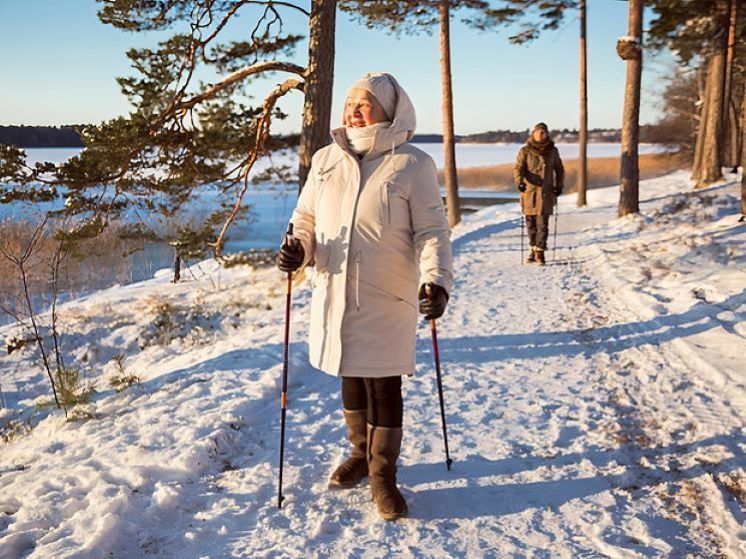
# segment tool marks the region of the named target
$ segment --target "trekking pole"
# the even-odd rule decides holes
[[[525,264],[524,263],[524,257],[523,259],[524,251],[524,232],[525,224],[524,219],[525,219],[521,208],[520,226],[521,228],[521,253],[520,251],[521,257],[521,265]]]
[[[452,462],[449,453],[445,412],[444,405],[444,400],[442,384],[441,369],[438,346],[436,320],[431,318],[430,323],[433,351],[436,370],[436,380],[439,396],[440,409],[443,433],[447,470],[450,470]],[[429,298],[430,294],[429,285],[425,290]]]
[[[283,365],[282,380],[281,409],[281,427],[280,444],[279,467],[278,494],[278,509],[282,507],[283,498],[282,491],[284,444],[286,421],[288,375],[289,353],[290,323],[291,300],[292,286],[292,272],[287,272],[286,302]],[[286,243],[291,244],[296,242],[293,236],[293,223],[291,222],[288,226],[286,237]]]
[[[559,210],[558,212],[559,205],[558,200],[555,206],[554,224],[553,247],[553,262],[556,261],[556,254],[557,234],[557,226],[558,216]]]

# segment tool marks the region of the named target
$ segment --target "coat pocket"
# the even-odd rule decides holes
[[[396,183],[387,181],[381,190],[382,200],[382,222],[385,228],[410,229],[410,225],[409,202],[399,186]]]

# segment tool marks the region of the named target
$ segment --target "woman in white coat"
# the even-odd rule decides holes
[[[287,273],[313,263],[309,356],[313,367],[342,378],[342,398],[349,439],[353,447],[349,457],[331,476],[330,487],[351,488],[369,475],[372,494],[382,518],[393,519],[407,515],[407,506],[396,485],[396,464],[402,440],[402,415],[401,376],[414,374],[417,306],[427,319],[443,315],[453,282],[450,234],[440,193],[435,164],[427,154],[407,143],[413,137],[416,121],[414,108],[406,92],[389,73],[369,73],[352,85],[346,98],[342,126],[332,131],[332,143],[313,155],[311,170],[292,217],[296,242],[283,244],[277,256],[278,267]]]

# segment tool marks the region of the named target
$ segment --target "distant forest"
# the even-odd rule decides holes
[[[77,124],[75,125],[49,126],[0,126],[0,144],[31,148],[46,147],[83,147],[79,134],[74,130],[84,128],[89,125]],[[496,130],[481,133],[466,135],[457,135],[455,141],[465,143],[493,143],[497,142],[512,143],[522,143],[527,139],[529,131]],[[619,142],[621,138],[621,131],[617,129],[594,129],[589,131],[589,142]],[[553,131],[553,139],[557,142],[578,142],[578,131],[565,129]],[[442,136],[438,134],[416,134],[412,141],[416,143],[442,143]],[[641,135],[641,141],[656,141],[651,126],[642,126],[640,131]]]
[[[73,127],[82,128],[88,125],[38,126],[22,126],[0,126],[0,144],[9,145],[20,148],[25,147],[29,148],[48,147],[84,147],[79,135]]]

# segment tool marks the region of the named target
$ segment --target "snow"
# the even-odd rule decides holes
[[[428,328],[420,327],[417,375],[405,381],[405,431],[399,478],[411,517],[391,524],[378,519],[366,485],[340,493],[326,489],[327,478],[346,453],[338,380],[310,369],[305,345],[310,297],[307,281],[294,294],[283,510],[276,509],[284,284],[277,270],[221,269],[209,260],[186,270],[182,284],[171,284],[165,271],[148,281],[108,289],[64,304],[60,310],[66,347],[97,391],[85,409],[91,418],[71,421],[50,408],[46,381],[30,348],[0,357],[0,387],[9,407],[0,411],[0,426],[12,418],[29,419],[35,427],[0,447],[0,558],[263,557],[745,557],[744,498],[746,307],[746,226],[737,223],[739,185],[733,180],[696,192],[683,171],[641,183],[642,215],[616,219],[617,189],[591,190],[587,209],[577,209],[571,196],[561,198],[556,260],[541,268],[521,264],[517,205],[493,206],[467,217],[453,235],[457,283],[439,330],[453,470],[445,468]],[[117,393],[111,386],[118,355],[126,372],[141,381]],[[3,340],[15,332],[11,326],[0,328]]]

